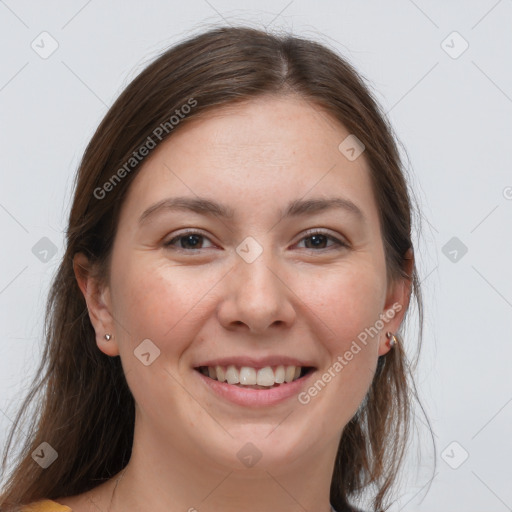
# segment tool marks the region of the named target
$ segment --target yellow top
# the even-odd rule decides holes
[[[21,510],[21,512],[72,512],[72,509],[70,507],[62,505],[52,500],[46,499],[35,502],[32,502]]]

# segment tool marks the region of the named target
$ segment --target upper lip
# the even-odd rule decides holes
[[[282,365],[285,366],[315,367],[315,365],[310,361],[303,360],[287,356],[274,355],[262,358],[243,356],[235,356],[212,359],[204,361],[198,364],[194,364],[194,368],[198,368],[202,366],[207,366],[211,367],[220,366],[226,366],[233,365],[239,367],[251,367],[257,369]]]

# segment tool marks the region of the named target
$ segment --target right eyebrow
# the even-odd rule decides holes
[[[156,203],[145,210],[139,219],[139,223],[142,223],[155,214],[156,212],[168,210],[184,210],[193,212],[204,215],[212,215],[216,217],[231,219],[234,215],[234,211],[231,209],[214,201],[204,198],[183,196],[183,197],[166,198]]]

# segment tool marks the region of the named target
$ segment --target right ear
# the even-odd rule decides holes
[[[90,320],[96,333],[96,343],[101,351],[110,356],[115,356],[119,355],[119,350],[116,339],[115,332],[115,323],[112,314],[112,307],[109,287],[100,282],[98,278],[94,277],[89,260],[83,253],[76,253],[73,259],[73,270],[78,283],[79,288],[84,296],[86,302]],[[105,335],[107,333],[112,335],[111,340],[106,340]]]

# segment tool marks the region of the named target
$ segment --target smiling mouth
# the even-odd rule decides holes
[[[242,388],[253,389],[271,389],[297,380],[307,375],[316,369],[313,367],[304,367],[289,365],[280,365],[273,367],[268,366],[263,368],[258,369],[249,367],[238,367],[234,365],[226,366],[200,366],[193,369],[214,380]]]

